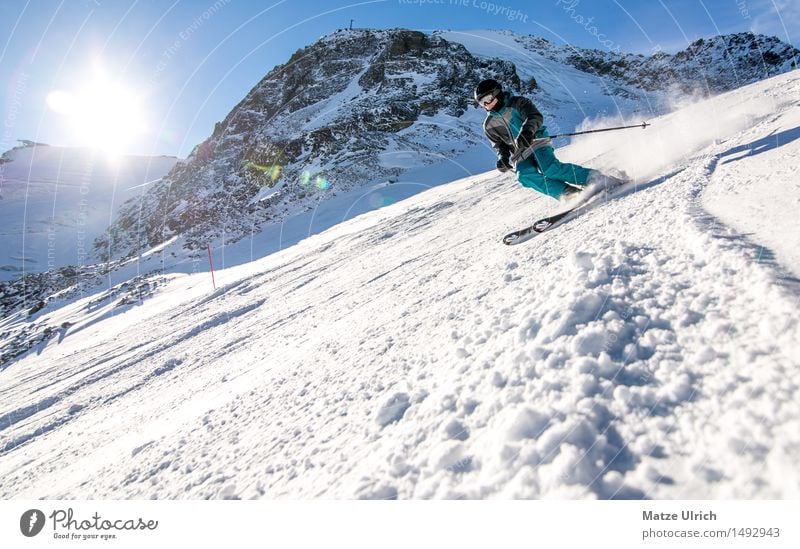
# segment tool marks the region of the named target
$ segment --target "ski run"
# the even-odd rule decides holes
[[[0,370],[0,496],[10,498],[800,498],[800,232],[796,223],[800,197],[800,73],[795,71],[684,107],[652,121],[651,128],[584,137],[559,150],[560,158],[594,167],[623,169],[637,181],[635,189],[516,248],[502,245],[502,235],[556,210],[559,206],[493,171],[454,181],[340,224],[266,257],[217,271],[214,291],[209,272],[163,274],[150,297],[122,305],[90,295],[41,312],[35,321],[60,326],[58,335]],[[24,320],[4,318],[4,332]]]

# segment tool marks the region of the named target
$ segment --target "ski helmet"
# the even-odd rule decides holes
[[[502,87],[495,79],[484,79],[474,88],[474,98],[476,102],[480,102],[481,99],[489,95],[496,98],[502,91]]]

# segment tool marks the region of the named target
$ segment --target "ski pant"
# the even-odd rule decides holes
[[[541,147],[533,152],[532,157],[535,157],[535,161],[530,157],[516,164],[517,178],[521,185],[558,199],[564,190],[568,183],[580,186],[585,185],[589,176],[593,170],[578,165],[561,162],[556,158],[552,147]]]

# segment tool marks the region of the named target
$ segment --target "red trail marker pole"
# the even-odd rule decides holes
[[[216,289],[215,281],[214,276],[214,272],[212,258],[211,252],[210,245],[208,242],[207,245],[208,257],[209,261],[212,279],[212,284],[214,289]]]

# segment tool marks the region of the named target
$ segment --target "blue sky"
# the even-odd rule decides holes
[[[353,18],[355,27],[470,30],[475,29],[509,29],[519,33],[539,35],[557,43],[630,52],[677,51],[698,37],[751,30],[774,35],[796,45],[800,36],[800,0],[542,0],[538,1],[474,0],[261,1],[245,0],[3,0],[0,6],[0,74],[4,86],[0,89],[3,123],[0,127],[0,150],[14,146],[17,139],[28,139],[56,145],[85,145],[116,133],[122,153],[186,155],[273,66],[284,62],[297,49],[338,28],[347,27]],[[104,95],[128,98],[106,104],[102,97],[87,92],[87,88],[102,90],[115,90]],[[87,112],[97,105],[93,121],[74,114]]]

